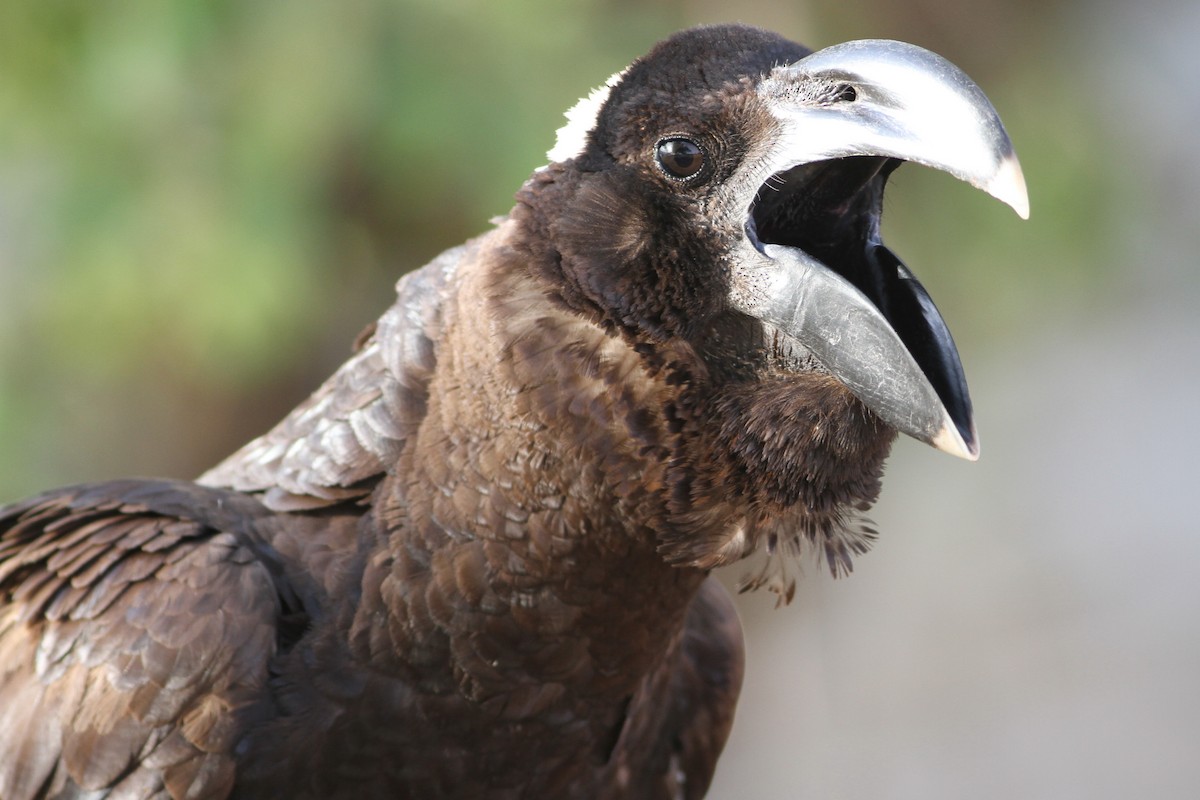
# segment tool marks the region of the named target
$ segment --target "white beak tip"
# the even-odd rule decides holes
[[[965,440],[952,421],[947,419],[943,426],[934,437],[930,440],[930,444],[937,449],[972,462],[978,461],[980,454],[979,439],[972,424],[970,443]]]
[[[984,188],[989,194],[1007,204],[1024,220],[1028,220],[1030,215],[1030,207],[1025,179],[1019,163],[1015,154],[1009,153],[1001,162],[996,172]]]

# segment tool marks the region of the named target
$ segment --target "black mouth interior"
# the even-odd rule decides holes
[[[870,241],[877,241],[884,186],[888,176],[902,162],[896,159],[871,156],[857,156],[802,165],[771,177],[759,191],[752,208],[748,227],[754,245],[775,244],[801,249],[843,276],[863,292],[889,318],[886,293],[878,270],[868,257]]]
[[[944,322],[924,289],[893,253],[880,243],[879,227],[884,189],[888,177],[903,162],[891,157],[857,156],[802,165],[771,177],[758,192],[747,225],[747,234],[758,249],[769,243],[801,249],[852,283],[881,311],[922,370],[966,441],[972,442],[970,400],[957,351]]]

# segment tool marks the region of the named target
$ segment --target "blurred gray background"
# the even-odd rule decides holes
[[[958,340],[975,398],[984,456],[972,466],[908,441],[898,443],[874,518],[883,537],[849,579],[834,581],[810,565],[792,607],[776,610],[767,594],[741,598],[750,654],[743,703],[711,796],[853,798],[1192,798],[1200,793],[1200,546],[1192,503],[1200,442],[1194,399],[1200,387],[1200,164],[1195,145],[1200,118],[1200,5],[1193,2],[870,0],[720,3],[702,0],[256,2],[92,3],[79,0],[0,6],[0,503],[58,484],[131,475],[193,476],[277,420],[345,358],[355,333],[390,303],[395,278],[487,226],[551,145],[564,109],[667,33],[692,24],[736,19],[772,28],[816,48],[851,38],[900,38],[937,50],[970,73],[998,106],[1020,154],[1032,197],[1031,222],[945,175],[905,167],[891,185],[884,235],[935,296]]]

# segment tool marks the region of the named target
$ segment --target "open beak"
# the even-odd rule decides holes
[[[970,398],[958,353],[945,322],[922,285],[880,239],[879,224],[886,177],[904,160],[943,170],[997,197],[1027,219],[1029,208],[1024,178],[1007,134],[988,98],[964,73],[941,57],[915,46],[893,41],[873,40],[838,44],[774,71],[760,86],[759,93],[778,123],[778,134],[764,162],[770,172],[747,211],[746,233],[761,256],[740,268],[733,305],[794,340],[891,427],[950,453],[975,461],[979,451]]]

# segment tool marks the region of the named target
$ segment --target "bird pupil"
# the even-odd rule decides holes
[[[687,145],[680,143],[673,143],[671,147],[671,154],[673,162],[681,168],[685,169],[691,165],[695,159],[696,154],[688,149]]]

